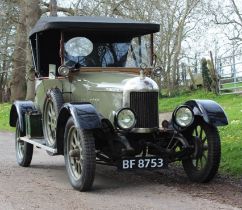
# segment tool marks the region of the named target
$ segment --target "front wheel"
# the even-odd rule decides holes
[[[64,139],[64,155],[66,168],[70,183],[76,189],[80,191],[85,191],[89,190],[92,186],[94,180],[96,163],[95,146],[95,142],[91,131],[84,130],[80,130],[75,127],[73,118],[70,117],[66,125]]]
[[[186,173],[190,180],[196,182],[203,183],[208,182],[213,179],[217,172],[219,167],[221,155],[221,150],[220,137],[217,128],[202,121],[198,121],[191,131],[187,136],[189,142],[194,146],[194,152],[189,158],[182,161],[183,166]]]
[[[30,165],[32,159],[33,151],[33,145],[21,140],[20,137],[24,136],[23,132],[21,132],[20,125],[19,126],[19,122],[17,119],[16,125],[15,142],[15,146],[16,156],[17,162],[20,166],[27,167]]]

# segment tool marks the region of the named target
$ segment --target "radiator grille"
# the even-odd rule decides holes
[[[130,95],[130,108],[134,110],[137,116],[137,122],[135,127],[138,128],[151,128],[158,127],[158,93],[156,92],[131,92]]]

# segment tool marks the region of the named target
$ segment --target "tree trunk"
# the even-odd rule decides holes
[[[181,14],[180,19],[178,22],[178,25],[176,31],[175,47],[173,59],[172,66],[172,91],[174,91],[177,87],[177,80],[178,82],[177,74],[178,76],[177,71],[179,59],[179,57],[181,53],[181,45],[184,38],[184,29],[186,24],[186,20],[192,9],[193,8],[194,8],[199,1],[195,0],[186,0],[185,3],[185,5],[184,12]]]
[[[3,101],[2,98],[3,100],[3,92],[0,88],[0,103],[4,102]]]
[[[31,30],[41,15],[40,5],[40,1],[38,0],[24,0],[25,4],[26,22],[26,26],[27,34],[29,34]],[[34,100],[35,92],[35,73],[33,68],[32,67],[32,57],[30,45],[28,40],[27,49],[26,65],[27,79],[27,90],[26,99],[29,100]]]
[[[210,57],[211,61],[209,63],[210,68],[209,69],[211,77],[213,81],[212,87],[215,94],[218,95],[219,95],[219,80],[216,69],[215,70],[215,66],[214,64],[212,52],[210,50]]]
[[[2,67],[0,71],[3,73],[1,74],[0,72],[0,87],[1,95],[7,94],[5,90],[9,87],[7,87],[8,73],[8,72],[10,68],[10,64],[11,60],[8,57],[8,50],[9,46],[10,32],[12,28],[9,28],[6,32],[5,39],[5,43],[2,50],[3,52],[3,54],[1,58],[2,66],[0,67]],[[6,99],[2,101],[6,102]],[[9,97],[8,99],[7,101],[9,101]],[[2,98],[0,99],[1,101],[2,99]]]
[[[13,55],[13,68],[12,79],[10,83],[11,91],[11,101],[17,100],[21,100],[25,99],[26,93],[26,88],[25,71],[26,51],[25,52],[26,46],[26,30],[25,21],[26,17],[23,11],[20,15],[19,22],[17,28],[15,44],[15,49]],[[24,7],[24,3],[22,2],[21,1],[20,6],[22,8]]]
[[[50,12],[50,16],[57,16],[57,1],[55,0],[50,0],[49,7]]]

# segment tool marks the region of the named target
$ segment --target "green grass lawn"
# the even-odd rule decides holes
[[[0,131],[14,131],[14,129],[13,128],[9,126],[9,116],[11,105],[6,103],[2,104],[0,104]]]
[[[221,105],[224,109],[226,113],[229,120],[229,125],[224,127],[219,127],[222,145],[222,158],[220,170],[227,173],[237,176],[242,176],[242,96],[238,95],[229,95],[217,96],[214,94],[209,92],[205,92],[200,90],[193,92],[188,92],[179,96],[170,98],[161,98],[159,102],[159,110],[162,112],[171,111],[178,105],[183,103],[188,100],[193,99],[210,99],[215,101]]]
[[[242,90],[242,82],[238,82],[240,83],[233,83],[221,84],[221,93],[228,93],[237,92],[241,92]]]
[[[231,83],[221,84],[222,86],[222,88],[231,88],[238,87],[242,87],[242,82],[238,82],[240,83]]]

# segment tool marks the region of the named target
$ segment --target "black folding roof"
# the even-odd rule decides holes
[[[86,31],[109,32],[107,31],[114,32],[122,32],[134,35],[143,35],[158,32],[160,28],[158,24],[148,23],[136,21],[130,19],[126,19],[106,17],[100,17],[78,16],[63,16],[61,17],[46,17],[40,18],[32,30],[29,36],[31,37],[35,33],[47,31],[52,30],[73,30],[73,29],[82,31]]]

